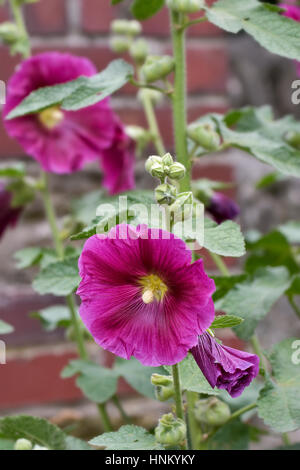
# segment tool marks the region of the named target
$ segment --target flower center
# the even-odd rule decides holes
[[[157,301],[161,301],[166,293],[168,289],[166,285],[160,278],[160,277],[154,274],[153,274],[140,278],[139,283],[143,288],[142,293],[142,299],[145,304],[150,304],[156,299]]]
[[[64,118],[64,114],[58,106],[52,106],[42,111],[38,114],[38,118],[41,123],[46,129],[51,130],[58,126],[63,120]]]

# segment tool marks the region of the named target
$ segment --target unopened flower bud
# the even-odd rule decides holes
[[[162,205],[165,204],[170,205],[175,201],[177,192],[176,188],[172,185],[165,183],[166,184],[159,185],[155,190],[155,197],[157,202]]]
[[[156,163],[157,164],[153,164],[150,172],[151,176],[152,176],[161,180],[164,179],[165,175],[164,167],[160,164]]]
[[[150,89],[140,89],[138,93],[138,98],[140,102],[142,102],[146,99],[147,99],[151,100],[152,104],[157,105],[155,104],[159,104],[162,100],[163,98],[163,94],[159,91]]]
[[[185,176],[186,172],[185,166],[178,162],[176,162],[172,164],[169,169],[169,177],[174,180],[179,180],[181,179]]]
[[[193,13],[199,11],[204,5],[204,1],[202,0],[167,0],[167,5],[171,10],[176,11],[182,13]]]
[[[147,160],[145,164],[145,168],[148,173],[151,173],[152,166],[157,164],[162,165],[162,158],[158,156],[150,156]]]
[[[176,446],[183,442],[186,438],[186,426],[183,420],[174,417],[172,413],[170,413],[162,416],[160,420],[158,425],[155,430],[155,437],[157,442],[165,446],[170,447]]]
[[[215,397],[211,397],[211,398],[200,400],[195,404],[195,417],[199,423],[205,424],[210,427],[218,427],[223,425],[227,422],[231,415],[230,409],[228,405]]]
[[[183,221],[188,219],[192,216],[193,208],[193,193],[191,192],[183,192],[185,193],[180,193],[176,198],[175,202],[170,206],[170,211],[173,215],[174,222]]]
[[[194,142],[198,144],[205,149],[211,151],[217,150],[221,144],[221,139],[219,135],[213,127],[209,124],[202,125],[193,125],[188,128],[188,135]]]
[[[290,145],[295,148],[300,149],[300,134],[299,132],[291,131],[286,135],[285,139],[288,143]]]
[[[140,24],[138,21],[134,20],[131,21],[127,20],[114,20],[111,24],[111,31],[114,33],[122,35],[126,35],[135,36],[141,33],[142,29]]]
[[[14,450],[32,450],[32,446],[33,448],[31,441],[30,441],[26,439],[21,438],[16,441],[14,445]]]
[[[130,53],[132,57],[137,64],[142,65],[145,61],[147,57],[149,52],[148,45],[146,41],[142,39],[139,39],[131,44],[130,49]]]
[[[132,139],[137,142],[144,141],[148,141],[149,137],[149,132],[140,126],[130,125],[131,126],[126,126],[125,131],[128,136]]]
[[[113,52],[120,54],[127,52],[128,52],[130,45],[129,41],[125,38],[121,37],[113,37],[110,41],[110,45]]]
[[[173,158],[170,153],[166,153],[162,158],[163,165],[166,166],[170,167],[173,163],[174,163]]]
[[[4,22],[0,24],[0,39],[4,42],[9,44],[13,43],[19,39],[20,39],[20,33],[18,28],[16,24],[11,22]]]
[[[151,383],[155,386],[168,386],[173,385],[173,380],[172,376],[161,375],[156,373],[153,373],[151,377]]]
[[[168,75],[174,70],[175,66],[175,62],[173,57],[166,55],[164,56],[148,56],[146,62],[142,68],[142,72],[146,82],[150,83],[164,78]]]

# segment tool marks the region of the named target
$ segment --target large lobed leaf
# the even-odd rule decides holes
[[[210,22],[227,31],[233,33],[237,33],[242,30],[246,31],[249,34],[264,47],[271,52],[288,58],[300,60],[300,24],[286,17],[281,14],[282,10],[275,6],[255,0],[249,0],[245,1],[237,0],[218,0],[211,8],[207,8],[207,16]]]
[[[155,437],[151,434],[147,432],[144,428],[138,426],[132,425],[123,426],[116,432],[105,433],[91,440],[89,443],[94,446],[100,447],[104,447],[108,450],[163,450],[163,447],[155,442]]]
[[[258,402],[258,415],[274,430],[282,433],[297,430],[300,426],[300,369],[298,361],[293,361],[293,353],[295,353],[294,342],[297,342],[296,338],[291,338],[285,340],[274,346],[269,355],[269,359],[272,366],[272,379],[269,379],[263,389],[261,390]]]
[[[84,77],[82,76],[77,79],[59,85],[44,87],[34,91],[9,113],[6,119],[13,119],[25,115],[38,112],[49,107],[56,105],[60,105],[62,109],[75,111],[94,104],[102,100],[106,97],[112,94],[127,83],[129,79],[133,74],[133,67],[122,59],[118,59],[110,63],[105,70],[91,77]]]
[[[74,257],[61,261],[51,263],[40,272],[33,282],[33,287],[40,295],[48,294],[52,294],[56,296],[66,296],[72,293],[77,287],[80,281],[80,278],[78,272],[78,258]]]

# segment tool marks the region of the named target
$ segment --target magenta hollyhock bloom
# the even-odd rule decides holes
[[[278,5],[280,6],[280,8],[284,9],[283,15],[294,20],[299,22],[300,20],[300,7],[293,4],[290,4],[282,3]]]
[[[227,196],[221,193],[216,192],[212,197],[210,202],[206,209],[213,217],[217,223],[221,223],[227,220],[233,220],[239,215],[240,211],[239,206],[231,199]]]
[[[0,238],[2,237],[6,229],[10,227],[14,227],[16,224],[22,211],[22,208],[14,208],[11,206],[12,194],[6,189],[4,184],[0,182]]]
[[[206,331],[203,335],[199,336],[197,345],[190,350],[194,358],[202,372],[211,386],[226,390],[234,398],[240,396],[245,389],[259,373],[259,357],[253,354],[231,348],[220,344]]]
[[[150,229],[144,225],[136,228],[122,223],[103,236],[96,235],[87,240],[79,260],[80,275],[82,279],[77,292],[82,301],[80,309],[81,318],[96,342],[104,348],[128,360],[132,355],[147,366],[172,365],[182,360],[191,348],[197,344],[197,336],[205,331],[214,320],[214,306],[212,300],[212,295],[215,289],[214,281],[207,276],[204,270],[202,260],[191,264],[191,253],[186,247],[185,243],[171,234],[162,230]]]
[[[45,171],[61,174],[69,173],[80,170],[86,162],[101,159],[104,167],[111,165],[114,169],[115,173],[110,172],[105,179],[106,187],[116,192],[133,188],[134,153],[129,139],[121,152],[118,137],[120,130],[124,132],[121,124],[109,105],[109,99],[105,99],[98,103],[77,111],[66,111],[57,106],[50,107],[40,112],[11,120],[5,120],[5,126],[9,136],[17,140],[26,153],[36,159]],[[64,83],[82,76],[93,76],[97,71],[93,64],[86,58],[55,52],[47,52],[32,57],[22,62],[8,84],[7,91],[7,102],[4,108],[4,117],[33,91],[43,87]],[[118,187],[117,181],[121,181],[121,188]],[[106,158],[110,158],[111,162],[106,162]]]

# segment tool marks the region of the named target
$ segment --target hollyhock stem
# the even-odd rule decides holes
[[[180,377],[178,364],[172,366],[173,383],[174,383],[175,398],[176,413],[177,417],[185,421],[185,419],[182,400],[182,394],[181,390]],[[181,448],[186,450],[186,444],[182,444]]]
[[[22,12],[22,7],[19,2],[18,0],[10,0],[11,10],[16,24],[27,45],[26,49],[24,49],[23,54],[24,59],[28,58],[31,54],[29,38],[25,24]]]
[[[197,450],[200,439],[200,431],[199,426],[195,418],[194,407],[195,409],[195,403],[198,399],[199,395],[195,392],[187,392],[186,395],[187,395],[188,413],[188,423],[190,438],[191,450]]]
[[[126,424],[131,424],[131,420],[129,416],[127,414],[123,408],[117,395],[115,394],[112,398],[112,400],[115,405],[119,411],[123,419]]]
[[[102,422],[103,426],[105,432],[109,432],[113,431],[113,428],[107,411],[105,402],[104,404],[99,404],[97,405]]]
[[[223,260],[218,254],[211,252],[210,251],[210,255],[213,260],[218,268],[222,274],[222,275],[226,277],[230,277],[230,272],[227,267]]]
[[[185,166],[187,171],[185,176],[180,183],[180,192],[190,191],[190,175],[191,163],[188,153],[186,133],[187,122],[186,103],[186,70],[185,47],[185,31],[180,26],[182,22],[182,15],[174,11],[170,11],[173,46],[173,51],[175,62],[175,74],[174,87],[173,106],[174,124],[175,144],[177,160]]]

